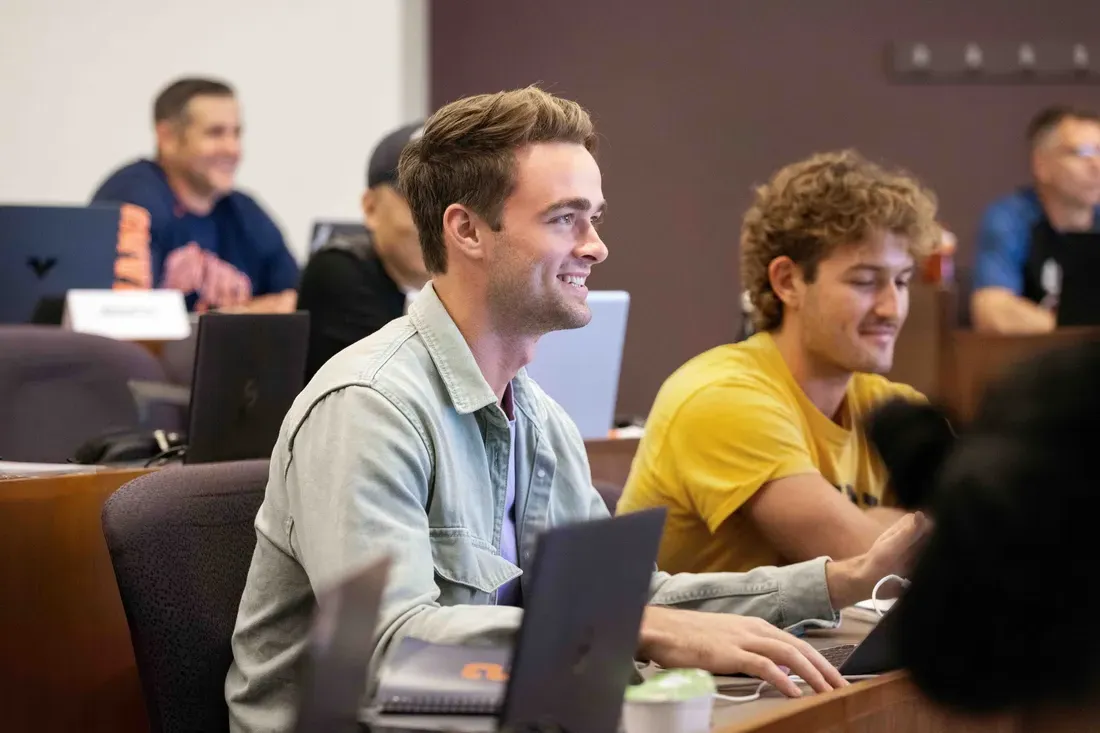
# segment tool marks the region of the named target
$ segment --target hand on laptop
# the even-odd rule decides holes
[[[875,585],[880,579],[889,575],[899,575],[903,577],[907,574],[923,542],[931,531],[932,523],[922,512],[915,512],[900,519],[882,533],[866,553],[841,561],[829,562],[826,566],[826,574],[832,606],[839,609],[869,598]]]
[[[789,674],[800,676],[818,693],[848,684],[836,669],[809,644],[761,619],[734,615],[691,611],[650,606],[645,611],[640,636],[640,651],[644,657],[668,668],[701,668],[716,674],[749,674],[771,683],[784,694],[794,697],[801,696],[801,690],[779,666],[789,668]]]

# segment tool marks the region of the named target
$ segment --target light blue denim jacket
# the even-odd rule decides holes
[[[521,622],[521,609],[494,605],[496,589],[529,568],[537,536],[550,527],[607,516],[607,509],[592,485],[583,439],[564,411],[521,371],[513,381],[517,436],[516,503],[519,567],[499,556],[505,505],[510,433],[506,417],[444,305],[429,284],[420,294],[407,315],[335,356],[317,374],[289,410],[273,453],[266,495],[256,520],[257,541],[232,640],[234,660],[225,685],[233,731],[287,731],[293,726],[297,666],[304,651],[316,593],[382,552],[395,557],[384,599],[372,669],[376,669],[388,646],[406,634],[442,643],[511,635]],[[823,558],[783,568],[761,568],[745,574],[654,575],[651,603],[756,616],[783,626],[809,618],[833,619]],[[528,575],[519,578],[526,594]]]

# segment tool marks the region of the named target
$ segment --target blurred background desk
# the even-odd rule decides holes
[[[960,325],[958,297],[953,289],[917,282],[911,291],[909,316],[897,339],[893,368],[888,375],[890,379],[908,384],[935,400],[939,400],[963,420],[973,417],[986,386],[1007,368],[1046,351],[1100,338],[1100,328],[1068,328],[1041,335],[1019,336],[982,333]]]

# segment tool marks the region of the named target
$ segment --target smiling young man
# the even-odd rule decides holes
[[[141,159],[113,172],[94,194],[91,201],[134,204],[146,210],[150,218],[150,249],[154,287],[183,290],[190,309],[205,310],[211,308],[257,312],[290,312],[295,308],[298,267],[275,223],[253,198],[233,188],[241,156],[241,128],[239,104],[231,87],[214,79],[186,78],[173,82],[159,94],[153,106],[157,149],[156,160]]]
[[[741,229],[742,272],[754,309],[758,334],[738,344],[720,346],[689,361],[668,379],[657,396],[619,506],[621,512],[668,505],[669,512],[658,563],[667,572],[736,571],[802,561],[823,555],[844,559],[866,551],[902,512],[891,508],[885,472],[858,426],[875,403],[898,396],[920,399],[916,391],[878,376],[891,368],[895,339],[906,318],[915,258],[927,252],[938,235],[933,197],[906,176],[889,172],[850,152],[817,155],[783,169],[758,191]]]
[[[336,355],[322,367],[290,409],[274,449],[266,495],[256,520],[257,542],[233,637],[234,661],[225,684],[233,731],[285,731],[293,725],[299,666],[306,644],[315,593],[384,551],[395,558],[379,619],[373,665],[403,636],[438,642],[500,641],[511,637],[520,624],[538,534],[555,526],[607,516],[607,508],[593,487],[583,441],[574,423],[524,372],[540,337],[551,330],[582,327],[590,321],[586,280],[609,253],[596,228],[605,207],[600,170],[593,156],[596,136],[588,114],[575,103],[532,88],[460,99],[440,109],[425,124],[423,135],[403,149],[398,183],[414,214],[427,267],[433,276],[405,315]],[[668,666],[701,666],[720,672],[746,672],[774,681],[787,695],[800,693],[776,665],[785,665],[823,691],[844,681],[810,646],[777,628],[809,618],[835,619],[835,609],[867,596],[880,576],[901,569],[926,527],[915,517],[902,521],[865,556],[835,563],[820,557],[788,568],[702,576],[656,574],[639,641],[640,655]]]

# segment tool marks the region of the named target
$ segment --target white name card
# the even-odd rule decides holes
[[[190,337],[191,327],[182,292],[175,290],[71,290],[67,293],[62,326],[77,332],[98,335],[119,340],[140,341],[180,340]]]

